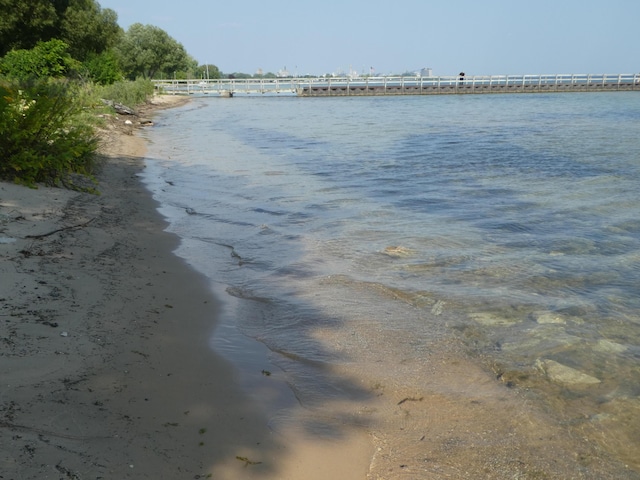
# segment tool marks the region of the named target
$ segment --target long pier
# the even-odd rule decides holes
[[[168,94],[185,95],[216,95],[226,97],[242,95],[295,95],[304,97],[352,96],[407,95],[477,94],[508,93],[581,92],[624,91],[640,90],[640,73],[635,74],[565,74],[466,76],[445,76],[429,77],[415,76],[351,77],[315,77],[228,79],[154,80],[155,88]]]

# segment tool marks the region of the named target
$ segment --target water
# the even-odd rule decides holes
[[[178,253],[213,280],[217,293],[232,304],[226,321],[267,346],[302,404],[320,404],[328,398],[364,393],[335,373],[335,368],[372,369],[393,377],[395,361],[371,365],[371,345],[387,359],[422,358],[439,345],[460,342],[503,382],[538,392],[553,408],[603,422],[627,443],[629,451],[640,448],[640,226],[640,95],[626,93],[404,97],[320,98],[270,97],[194,98],[188,106],[162,113],[149,136],[151,142],[145,180],[170,222],[170,229],[183,239]],[[241,358],[243,348],[219,338],[213,345],[231,357]],[[420,382],[419,377],[398,382]]]

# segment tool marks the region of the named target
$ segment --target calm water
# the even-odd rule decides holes
[[[237,97],[232,99],[194,98],[187,107],[162,113],[148,135],[152,143],[145,178],[175,232],[184,240],[178,253],[211,278],[217,290],[234,302],[232,319],[243,332],[267,345],[302,401],[312,402],[341,389],[317,374],[320,365],[355,362],[366,353],[351,336],[341,349],[324,346],[315,331],[357,325],[383,337],[391,331],[410,333],[412,341],[400,347],[417,355],[434,342],[453,335],[508,382],[546,391],[550,397],[574,398],[567,390],[589,400],[593,414],[623,420],[619,412],[640,406],[640,94],[630,93],[351,98]],[[568,384],[544,376],[549,360],[583,373],[592,383]],[[220,339],[218,347],[233,356],[234,345],[225,345]],[[389,356],[399,347],[389,336]]]

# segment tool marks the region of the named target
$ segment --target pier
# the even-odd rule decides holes
[[[153,80],[156,89],[168,94],[185,95],[216,95],[224,97],[243,95],[295,95],[303,97],[352,96],[412,95],[473,94],[512,93],[581,92],[624,91],[640,90],[640,73],[635,74],[568,74],[526,75],[457,76],[423,77],[419,76],[345,77],[311,77],[238,79]]]

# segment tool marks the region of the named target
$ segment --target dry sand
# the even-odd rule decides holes
[[[166,225],[155,210],[157,206],[136,176],[142,168],[146,142],[116,119],[105,134],[104,165],[98,179],[101,196],[44,187],[34,190],[0,182],[0,452],[0,479],[301,479],[598,478],[639,478],[636,474],[608,455],[598,444],[581,436],[577,430],[556,424],[553,416],[531,405],[526,394],[506,387],[459,352],[434,349],[428,359],[402,359],[395,378],[377,378],[374,372],[362,372],[355,381],[371,395],[332,406],[326,411],[293,405],[281,428],[273,428],[272,414],[261,399],[278,393],[283,384],[275,377],[270,388],[267,378],[254,393],[240,388],[235,367],[210,349],[209,340],[220,305],[205,280],[172,253],[179,239],[163,231]],[[336,418],[331,435],[316,435],[301,427],[315,417]],[[186,100],[178,97],[159,97],[152,108],[172,107]],[[386,360],[371,336],[369,364]],[[419,369],[419,376],[432,379],[428,385],[411,385]],[[340,340],[327,337],[322,340],[334,344]],[[335,373],[353,377],[353,370]]]

